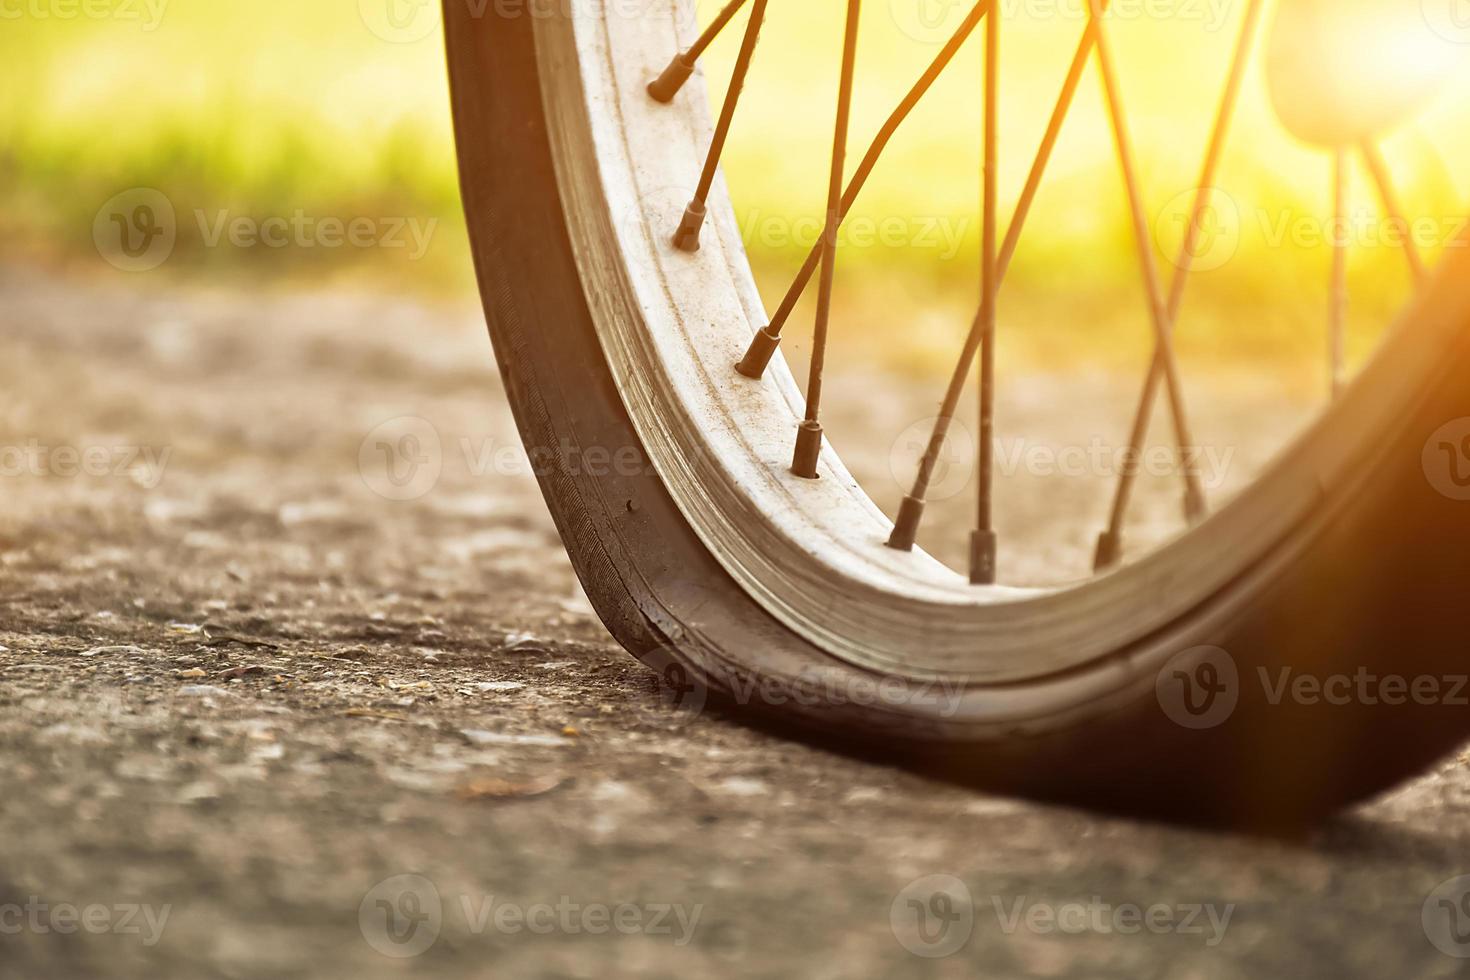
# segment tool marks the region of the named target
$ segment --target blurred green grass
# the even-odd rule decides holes
[[[427,289],[465,289],[468,284],[441,53],[432,44],[390,45],[368,31],[351,4],[306,4],[264,0],[247,5],[170,2],[156,26],[116,19],[31,19],[9,22],[0,36],[0,166],[9,243],[62,262],[95,260],[90,227],[99,207],[115,194],[133,187],[152,187],[168,195],[181,217],[180,243],[168,269],[215,275],[313,277],[399,263],[400,257],[385,250],[209,249],[188,230],[197,209],[213,215],[222,209],[259,218],[303,211],[317,217],[425,217],[441,222],[429,259],[403,271],[403,282]]]
[[[180,241],[162,274],[217,282],[334,283],[463,298],[474,288],[458,195],[439,34],[395,44],[369,29],[371,0],[317,4],[272,0],[239,5],[173,0],[154,24],[141,20],[26,16],[6,21],[0,36],[0,199],[8,253],[109,276],[92,243],[92,222],[104,201],[131,187],[165,192],[180,214]],[[977,37],[895,141],[851,219],[856,227],[897,229],[887,240],[844,249],[839,312],[845,337],[887,363],[928,370],[951,355],[973,312],[978,277],[979,51]],[[1198,274],[1180,335],[1186,357],[1287,355],[1320,361],[1328,252],[1320,241],[1281,229],[1324,219],[1328,169],[1323,153],[1294,143],[1276,127],[1258,68],[1248,84],[1235,143],[1221,177],[1238,230],[1230,261]],[[1050,363],[1080,356],[1135,360],[1150,340],[1132,233],[1096,80],[1088,77],[1003,298],[1004,326],[1016,356]],[[755,268],[770,301],[780,293],[809,244],[822,209],[841,5],[773,4],[726,168]],[[1179,18],[1116,25],[1161,266],[1170,273],[1168,207],[1191,189],[1217,88],[1227,65],[1238,12],[1226,5],[1218,23]],[[1027,18],[1022,10],[1007,21],[1002,192],[1014,203],[1083,22],[1065,17]],[[192,224],[222,211],[251,216],[413,218],[438,224],[422,261],[385,248],[208,248]],[[947,30],[913,20],[901,0],[867,5],[853,130],[855,154],[934,53]],[[1467,175],[1444,165],[1470,148],[1470,115],[1449,105],[1388,144],[1411,213],[1447,216],[1462,214]],[[1360,357],[1406,291],[1401,257],[1379,245],[1354,250],[1354,347]],[[713,89],[721,91],[739,33],[731,30],[708,58]],[[1369,211],[1375,203],[1359,173],[1354,206]],[[793,241],[791,222],[805,219],[808,235]]]

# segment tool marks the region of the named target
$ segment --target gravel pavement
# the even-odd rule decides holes
[[[1470,976],[1469,923],[1470,825],[1470,755],[1296,842],[1222,836],[983,796],[755,732],[712,710],[693,717],[664,707],[645,672],[609,639],[580,593],[533,481],[516,462],[516,439],[477,311],[334,292],[290,293],[76,282],[15,267],[0,269],[0,603],[0,978],[195,978],[745,976],[795,977],[1368,978],[1372,980]],[[1015,410],[1055,411],[1091,381],[1038,379]],[[384,442],[434,461],[430,491],[376,456]],[[1072,556],[1091,530],[1059,531],[1034,520],[1039,553]],[[861,400],[902,428],[925,411]],[[890,455],[884,447],[855,452],[858,470],[883,471]],[[1279,418],[1298,410],[1283,401],[1259,410]]]

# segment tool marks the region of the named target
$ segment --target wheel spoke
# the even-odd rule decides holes
[[[1370,173],[1377,187],[1386,217],[1402,232],[1402,246],[1416,287],[1422,288],[1428,281],[1428,272],[1412,233],[1412,227],[1405,217],[1394,186],[1390,172],[1376,144],[1366,139],[1360,147]]]
[[[998,193],[998,114],[1000,35],[1000,17],[987,19],[984,96],[985,102],[983,183],[983,240],[982,251],[979,440],[979,482],[977,496],[977,524],[971,537],[970,558],[970,581],[976,585],[992,585],[996,582],[997,540],[993,520],[996,335],[999,276],[997,231]]]
[[[1185,485],[1185,516],[1192,525],[1204,516],[1206,505],[1203,490],[1186,457],[1192,446],[1172,343],[1173,332],[1182,310],[1183,299],[1193,269],[1203,223],[1213,192],[1213,186],[1228,138],[1264,8],[1264,0],[1252,0],[1247,12],[1221,105],[1214,125],[1166,305],[1160,302],[1157,269],[1148,240],[1136,178],[1132,174],[1131,154],[1116,81],[1105,41],[1099,37],[1099,54],[1120,153],[1131,198],[1140,253],[1149,290],[1157,335],[1154,353],[1131,428],[1127,462],[1119,476],[1107,529],[1099,536],[1094,566],[1099,570],[1115,565],[1122,555],[1122,531],[1136,475],[1134,463],[1142,451],[1161,381],[1167,382],[1170,407]]]
[[[1348,238],[1347,233],[1348,213],[1349,156],[1345,148],[1338,148],[1334,156],[1334,216],[1332,250],[1332,274],[1330,292],[1329,332],[1330,380],[1333,399],[1339,397],[1345,385],[1346,373],[1346,322],[1348,306]]]
[[[754,5],[725,99],[711,146],[708,152],[695,195],[687,207],[674,238],[674,244],[683,251],[694,252],[700,248],[699,240],[707,213],[707,200],[712,188],[716,171],[733,122],[734,115],[748,74],[768,4],[768,0],[754,0]]]
[[[935,467],[954,420],[966,380],[981,346],[984,320],[977,311],[949,382],[940,412],[920,463],[912,492],[904,499],[887,545],[897,550],[910,551],[915,545]],[[1054,109],[997,261],[997,284],[1004,283],[1023,231],[1063,127],[1070,113],[1081,78],[1092,55],[1096,38],[1096,24],[1088,23]]]
[[[775,355],[785,327],[814,277],[818,286],[806,409],[797,434],[790,470],[800,477],[816,480],[824,441],[821,410],[841,228],[894,136],[952,62],[982,20],[986,20],[984,88],[980,302],[949,383],[910,494],[905,497],[887,545],[900,551],[913,550],[936,467],[972,369],[978,368],[979,433],[976,520],[970,543],[970,580],[979,586],[996,582],[998,538],[994,522],[998,299],[1090,60],[1096,56],[1130,216],[1153,335],[1152,354],[1130,429],[1126,464],[1117,479],[1106,527],[1098,539],[1094,567],[1101,572],[1122,560],[1123,531],[1151,421],[1162,388],[1179,455],[1186,521],[1197,524],[1208,510],[1204,489],[1189,456],[1194,447],[1174,339],[1215,191],[1214,187],[1239,105],[1244,82],[1264,16],[1266,0],[1250,0],[1205,155],[1172,277],[1166,282],[1154,245],[1126,106],[1105,19],[1112,0],[1088,0],[1087,23],[1005,235],[1000,239],[998,182],[1001,27],[994,0],[979,0],[886,120],[850,177],[846,165],[854,86],[861,0],[847,0],[843,52],[824,222],[820,241],[811,249],[768,324],[756,332],[736,370],[759,380]],[[712,189],[770,1],[755,0],[696,191],[673,238],[678,249],[697,252]],[[1351,144],[1338,148],[1333,164],[1334,234],[1328,318],[1329,375],[1334,399],[1346,383],[1349,243],[1341,232],[1348,219]],[[1401,244],[1416,286],[1427,282],[1428,271],[1377,143],[1365,138],[1355,149],[1362,154],[1389,222],[1402,231]],[[676,54],[647,91],[659,102],[672,102],[692,75],[700,57],[751,0],[729,0],[691,47]]]
[[[719,35],[748,0],[731,0],[719,13],[710,25],[687,51],[676,54],[660,76],[648,85],[648,93],[657,101],[669,104],[692,75],[698,59]]]
[[[1018,247],[1020,238],[1039,190],[1063,125],[1070,113],[1079,85],[1097,41],[1098,22],[1089,20],[1067,75],[1059,98],[1043,138],[1038,154],[1020,198],[999,258],[999,279],[1003,281]],[[1106,13],[1112,0],[1102,0],[1102,11]]]
[[[805,418],[799,429],[793,457],[792,472],[802,478],[815,479],[823,440],[820,418],[822,388],[838,247],[838,234],[841,218],[846,149],[849,130],[861,1],[848,0],[838,103],[828,188],[827,207],[822,246],[822,259]]]
[[[991,8],[993,0],[982,0],[976,4],[934,60],[889,117],[870,146],[843,194],[839,222],[846,218],[893,136],[947,67]],[[741,374],[751,378],[762,377],[778,346],[784,327],[817,270],[822,257],[822,245],[819,241],[810,251],[802,267],[768,325],[757,333],[737,368]]]

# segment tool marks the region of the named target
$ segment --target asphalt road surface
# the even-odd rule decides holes
[[[0,273],[0,772],[0,979],[453,976],[892,976],[1150,978],[1425,978],[1470,975],[1470,875],[1470,756],[1296,841],[1268,841],[1145,824],[976,794],[754,732],[720,713],[672,711],[590,613],[524,465],[477,313],[338,293],[291,294],[71,282],[12,267]],[[1036,553],[1071,560],[1096,527],[1061,532],[1035,518]],[[1014,411],[1059,411],[1080,382],[1040,379]],[[883,472],[889,452],[856,452],[859,469]],[[428,469],[391,469],[386,443]],[[1036,501],[1016,499],[1015,524]]]

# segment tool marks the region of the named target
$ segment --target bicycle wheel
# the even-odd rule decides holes
[[[894,539],[895,528],[810,427],[809,404],[779,354],[747,376],[752,340],[771,322],[757,293],[722,179],[710,180],[703,213],[666,194],[702,172],[716,129],[694,84],[665,103],[646,88],[689,39],[688,10],[669,2],[630,17],[608,8],[493,17],[445,0],[446,32],[463,195],[491,336],[526,447],[542,460],[541,487],[586,590],[611,633],[687,701],[714,701],[858,750],[987,788],[1122,810],[1254,826],[1295,825],[1376,793],[1425,767],[1470,735],[1460,611],[1470,571],[1470,505],[1428,471],[1449,424],[1470,414],[1470,259],[1454,249],[1350,389],[1246,491],[1164,548],[1075,585],[1047,590],[1007,588],[964,576]],[[1368,678],[1368,695],[1321,696],[1342,678]],[[815,480],[793,472],[793,439],[811,448]],[[692,215],[702,233],[697,251],[680,227]],[[1438,694],[1398,696],[1399,679]],[[1289,685],[1304,676],[1319,683],[1317,697]]]

